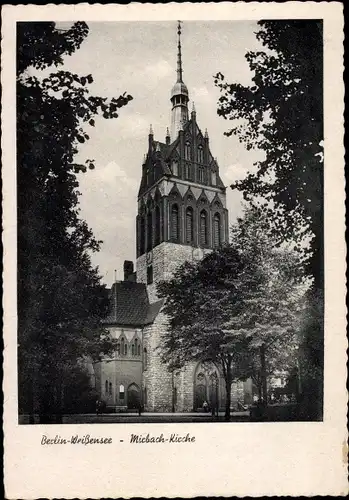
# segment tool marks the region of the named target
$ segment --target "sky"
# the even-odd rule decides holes
[[[117,97],[125,91],[134,97],[120,112],[118,119],[107,120],[97,116],[94,126],[86,130],[91,139],[81,146],[76,160],[83,162],[87,159],[95,159],[95,170],[79,175],[81,216],[91,227],[96,238],[103,241],[100,252],[92,256],[93,265],[98,266],[104,282],[110,287],[115,277],[122,280],[124,260],[135,260],[136,241],[135,230],[135,220],[137,212],[137,196],[141,175],[143,157],[146,152],[150,123],[154,131],[155,140],[165,141],[166,126],[170,126],[171,103],[169,99],[171,89],[176,80],[177,42],[177,22],[148,22],[131,22],[89,23],[89,35],[73,55],[65,57],[62,69],[84,75],[93,74],[94,82],[89,87],[92,95],[107,97]],[[261,50],[261,46],[254,35],[259,26],[253,21],[227,21],[199,22],[187,21],[182,24],[182,45],[183,79],[189,90],[189,111],[194,101],[199,126],[203,132],[207,127],[210,140],[211,153],[217,158],[223,183],[228,186],[235,180],[243,178],[261,156],[259,151],[247,151],[237,138],[224,136],[224,132],[230,129],[230,123],[217,115],[217,105],[219,90],[215,87],[213,75],[219,72],[224,74],[228,82],[251,83],[251,74],[245,56],[247,51]],[[241,214],[242,196],[227,187],[227,205],[230,224]]]

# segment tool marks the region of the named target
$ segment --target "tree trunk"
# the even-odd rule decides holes
[[[231,388],[232,382],[230,378],[231,377],[227,377],[226,381],[225,379],[226,393],[225,412],[225,419],[226,421],[230,421],[230,416],[231,396]]]
[[[35,382],[34,377],[31,377],[30,381],[29,382],[28,401],[29,411],[29,424],[33,424],[35,423],[34,410],[34,386]]]
[[[231,366],[232,359],[230,354],[228,354],[227,359],[227,363],[225,376],[226,394],[225,416],[225,421],[230,421],[230,417],[231,395],[231,387],[232,383]]]
[[[62,397],[62,389],[63,387],[62,382],[62,378],[58,376],[55,391],[55,421],[58,424],[62,423],[63,404]]]
[[[264,405],[266,406],[267,404],[267,381],[266,366],[265,347],[263,344],[260,348],[260,352],[261,372],[261,378],[262,400]]]

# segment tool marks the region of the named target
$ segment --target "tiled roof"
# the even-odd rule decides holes
[[[114,283],[110,292],[110,310],[109,314],[104,320],[104,324],[116,324],[126,326],[144,326],[153,322],[159,311],[163,302],[162,300],[150,305],[145,284],[127,281],[123,281]]]

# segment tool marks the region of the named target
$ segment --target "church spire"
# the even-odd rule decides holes
[[[189,97],[188,90],[183,81],[182,55],[181,38],[182,29],[181,25],[181,21],[178,21],[177,29],[178,41],[177,64],[177,79],[172,89],[171,94],[172,111],[171,124],[171,138],[173,142],[177,138],[179,131],[188,120],[188,105]]]
[[[178,21],[177,31],[178,37],[178,45],[177,64],[177,82],[179,83],[183,83],[182,77],[183,75],[182,65],[181,48],[181,21]]]

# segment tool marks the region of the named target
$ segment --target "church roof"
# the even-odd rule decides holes
[[[170,162],[175,150],[179,147],[180,139],[179,135],[172,143],[168,144],[153,139],[153,135],[150,135],[150,147],[144,163],[143,170],[138,196],[139,197],[148,189],[156,184],[159,179],[165,176],[172,176],[172,172],[169,166]],[[195,134],[199,137],[203,137],[203,135],[197,124],[195,119],[191,118],[183,125],[183,134]],[[209,166],[216,165],[217,171],[216,187],[224,189],[224,185],[220,177],[216,162],[213,158],[209,149]],[[149,175],[145,174],[148,170]]]
[[[108,316],[102,321],[106,324],[115,324],[123,326],[134,326],[141,327],[152,323],[158,314],[163,303],[163,299],[150,305],[145,284],[127,281],[121,281],[113,284],[110,293],[110,310]]]

